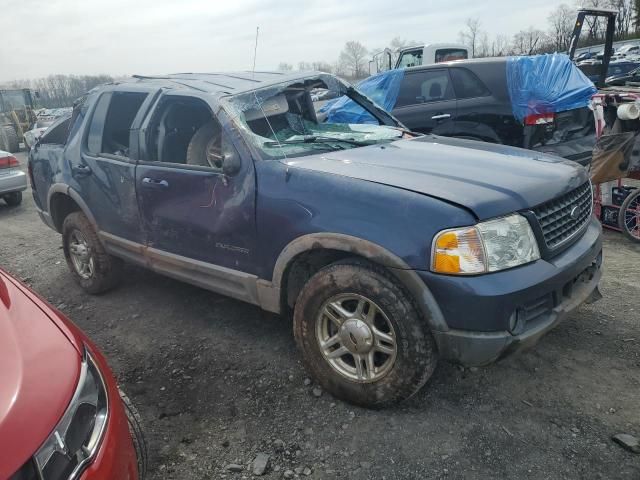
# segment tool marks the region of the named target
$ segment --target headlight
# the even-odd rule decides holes
[[[515,214],[480,223],[474,226],[446,230],[438,233],[434,239],[432,251],[432,271],[439,273],[461,275],[478,274],[502,270],[531,262],[540,258],[537,242],[527,219],[520,215]]]
[[[52,433],[34,456],[36,467],[40,472],[42,480],[71,480],[78,478],[96,452],[105,430],[108,413],[108,400],[104,381],[95,363],[87,351],[82,362],[79,382],[70,404],[62,418]]]

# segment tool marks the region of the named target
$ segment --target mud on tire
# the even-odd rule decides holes
[[[81,212],[73,212],[65,218],[62,230],[63,250],[68,265],[77,283],[87,292],[93,294],[101,293],[111,289],[116,286],[120,279],[123,261],[106,253],[93,227],[85,215]],[[82,237],[88,248],[88,253],[93,261],[91,274],[83,277],[79,272],[72,258],[71,251],[76,235]]]
[[[434,372],[437,361],[437,349],[426,321],[420,315],[410,296],[389,272],[376,265],[354,259],[337,262],[318,271],[304,286],[296,302],[294,313],[294,335],[306,368],[323,388],[335,396],[348,402],[365,407],[376,408],[384,407],[409,398],[423,386]],[[318,338],[317,324],[320,313],[330,298],[341,298],[341,294],[363,296],[381,309],[391,325],[396,347],[395,360],[389,370],[379,379],[365,382],[346,378],[331,365],[322,351]],[[349,353],[344,358],[349,359]]]

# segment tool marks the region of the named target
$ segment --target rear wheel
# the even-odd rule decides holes
[[[138,480],[144,480],[146,475],[148,454],[146,442],[143,430],[141,417],[137,409],[125,393],[119,389],[120,396],[122,401],[127,419],[137,459],[138,467]]]
[[[375,408],[382,407],[407,399],[419,390],[433,374],[437,360],[436,347],[426,322],[421,318],[409,296],[390,274],[380,267],[357,260],[348,260],[332,264],[320,270],[307,282],[297,300],[294,313],[294,333],[306,367],[324,389],[339,398],[358,405]]]
[[[13,192],[3,196],[4,199],[6,203],[10,206],[17,206],[21,204],[22,200],[22,192]]]
[[[637,189],[628,195],[621,207],[619,211],[618,218],[619,226],[626,236],[630,239],[636,242],[640,242],[640,189]]]
[[[93,227],[85,215],[81,212],[73,212],[66,217],[63,224],[63,249],[67,263],[78,284],[88,293],[95,294],[104,292],[114,287],[119,281],[122,268],[122,260],[107,254]]]

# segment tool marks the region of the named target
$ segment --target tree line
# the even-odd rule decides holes
[[[21,88],[30,88],[32,91],[37,92],[33,99],[36,108],[54,108],[67,107],[73,105],[73,102],[82,96],[97,85],[114,81],[113,77],[106,75],[63,75],[60,74],[32,80],[18,80],[3,85],[2,88],[8,89]]]
[[[474,57],[484,57],[514,55],[527,55],[567,51],[577,16],[577,7],[608,8],[617,10],[614,41],[640,38],[640,0],[582,0],[576,5],[561,4],[549,13],[546,30],[531,26],[527,29],[520,31],[510,37],[501,33],[491,36],[482,28],[481,18],[468,18],[458,35],[458,40],[470,48]],[[391,61],[396,61],[398,49],[408,46],[423,44],[423,41],[408,41],[396,36],[389,44],[370,48],[357,41],[350,41],[346,43],[337,60],[332,63],[323,61],[309,62],[299,62],[298,70],[319,70],[352,79],[360,79],[369,75],[369,62],[375,54],[389,48],[396,56]],[[582,31],[579,46],[587,46],[603,43],[606,30],[606,19],[602,18],[594,19],[586,18]],[[280,70],[294,70],[293,65],[284,62],[279,65]],[[381,64],[383,57],[379,56],[376,60]]]

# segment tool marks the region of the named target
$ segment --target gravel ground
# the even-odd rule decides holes
[[[264,478],[420,479],[425,478],[640,479],[640,455],[625,450],[610,440],[616,433],[640,434],[640,248],[613,231],[605,234],[605,274],[601,286],[603,300],[581,308],[542,340],[535,349],[483,369],[463,369],[443,362],[421,393],[398,407],[374,412],[344,404],[314,386],[301,366],[289,322],[253,307],[134,267],[128,267],[122,286],[102,296],[89,296],[73,283],[63,257],[59,236],[40,222],[28,191],[23,204],[15,209],[0,205],[0,264],[49,299],[90,335],[107,356],[121,384],[139,408],[146,425],[150,454],[150,479],[190,480],[252,478],[253,460],[259,452],[270,456]]]

